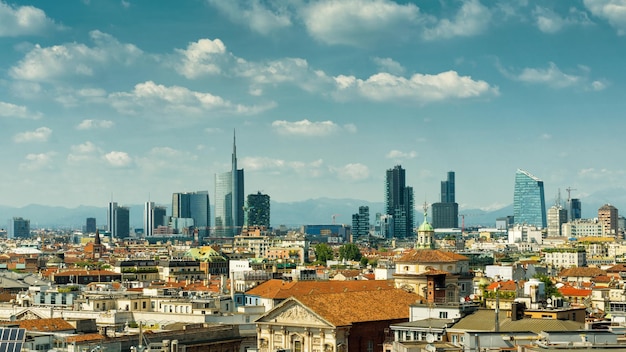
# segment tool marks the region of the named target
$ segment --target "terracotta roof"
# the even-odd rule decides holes
[[[606,275],[598,275],[592,279],[593,282],[600,283],[610,283],[612,278]]]
[[[588,289],[581,289],[569,286],[564,286],[558,289],[559,293],[564,296],[567,297],[586,297],[591,296],[592,292],[592,290]]]
[[[500,291],[516,291],[518,288],[518,283],[517,283],[513,280],[509,280],[507,281],[493,282],[487,287],[487,291],[492,291],[498,287]]]
[[[467,257],[456,253],[432,249],[414,249],[407,252],[395,262],[426,263],[457,262],[461,260],[469,260]]]
[[[589,267],[576,267],[562,270],[559,276],[564,277],[594,277],[600,275],[606,275],[606,271],[599,268]]]
[[[72,331],[76,329],[70,324],[62,318],[49,318],[47,319],[39,319],[23,320],[15,322],[11,322],[11,324],[19,323],[19,327],[25,329],[29,331],[54,332],[72,330]]]
[[[65,339],[67,343],[77,342],[96,341],[103,340],[104,336],[100,334],[96,333],[92,333],[88,334],[85,334],[69,336]]]
[[[393,289],[391,290],[360,291],[326,294],[319,294],[302,296],[296,299],[310,309],[335,326],[344,326],[359,322],[393,320],[404,319],[408,321],[409,315],[409,305],[413,303],[420,297],[415,294],[399,289]]]
[[[389,290],[395,288],[393,280],[362,280],[340,281],[297,281],[287,282],[277,279],[273,279],[265,282],[253,288],[246,292],[247,295],[253,295],[273,299],[285,299],[292,296],[299,297],[314,294],[321,294],[345,292],[383,290]]]
[[[618,264],[606,269],[607,274],[608,273],[613,273],[626,272],[626,265],[624,264]]]

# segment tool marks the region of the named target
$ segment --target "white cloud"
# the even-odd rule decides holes
[[[331,121],[322,121],[316,122],[305,119],[299,121],[291,122],[283,120],[279,120],[272,122],[272,128],[278,133],[282,135],[313,136],[319,137],[320,136],[327,136],[338,132],[343,128]],[[346,125],[346,129],[353,134],[356,129],[355,125]]]
[[[81,130],[102,129],[106,129],[110,128],[114,126],[114,122],[110,120],[100,120],[86,119],[80,122],[76,127],[76,129]]]
[[[396,75],[403,75],[405,72],[405,68],[399,63],[390,58],[384,58],[376,57],[372,59],[378,66],[378,72],[385,72]]]
[[[16,143],[35,142],[46,142],[50,136],[52,132],[51,128],[45,127],[40,127],[33,131],[29,131],[16,134],[13,139]]]
[[[311,92],[318,92],[323,91],[322,87],[329,87],[332,83],[332,79],[321,71],[312,69],[305,59],[297,58],[283,58],[283,59],[272,61],[265,63],[256,63],[240,61],[236,69],[236,74],[251,80],[253,84],[252,91],[258,89],[258,85],[275,85],[285,83],[293,84],[306,91]]]
[[[460,37],[471,36],[483,33],[487,29],[492,17],[491,11],[477,0],[470,0],[463,3],[463,4],[453,19],[442,19],[437,21],[436,25],[424,31],[424,38],[429,40],[444,39],[455,37]]]
[[[217,111],[230,114],[252,115],[274,107],[275,103],[270,103],[260,106],[249,106],[233,103],[213,94],[193,91],[181,86],[165,86],[149,81],[137,84],[131,92],[117,92],[109,95],[109,100],[113,107],[122,113],[134,115],[140,112],[150,112],[156,116],[168,115],[177,117],[186,116],[202,116],[209,111]]]
[[[586,13],[575,8],[570,8],[569,13],[566,17],[562,17],[551,9],[538,6],[537,5],[532,14],[538,28],[545,33],[556,33],[566,26],[575,25],[588,25],[592,23]]]
[[[378,73],[365,80],[358,79],[352,76],[339,76],[335,78],[338,89],[335,96],[339,99],[346,99],[356,95],[378,102],[389,101],[407,101],[421,103],[433,102],[451,99],[459,99],[499,95],[498,87],[493,87],[484,81],[477,81],[468,76],[460,76],[454,71],[447,71],[436,75],[416,74],[409,78],[397,76],[386,73]]]
[[[31,112],[27,107],[4,102],[0,101],[0,117],[10,117],[28,119],[38,119],[43,115],[39,112]]]
[[[266,35],[291,26],[291,20],[290,15],[286,8],[282,6],[285,2],[266,2],[262,3],[258,0],[241,1],[231,0],[227,1],[219,0],[209,0],[208,2],[214,6],[220,11],[229,17],[230,20],[236,23],[246,25],[252,30],[261,34]]]
[[[385,158],[390,159],[399,160],[412,159],[416,158],[419,154],[415,151],[404,152],[397,150],[392,150],[386,154]]]
[[[51,30],[60,29],[61,27],[57,25],[49,18],[48,18],[43,10],[30,6],[12,6],[0,1],[0,37],[18,36],[25,35],[42,35]]]
[[[297,161],[288,161],[280,159],[275,159],[267,157],[245,157],[240,160],[240,164],[246,171],[257,172],[268,172],[272,174],[277,174],[283,172],[292,172],[309,177],[316,177],[323,173],[324,162],[320,159],[311,162]]]
[[[41,153],[37,154],[31,153],[26,156],[26,162],[20,164],[19,169],[27,171],[33,171],[40,170],[46,168],[52,168],[53,162],[53,157],[57,154],[54,152],[48,152],[46,153]]]
[[[95,45],[93,48],[83,44],[73,43],[48,47],[35,46],[18,64],[8,71],[12,78],[35,81],[51,81],[69,76],[78,77],[87,77],[94,76],[98,71],[103,71],[112,64],[128,66],[142,55],[142,51],[132,44],[123,44],[108,34],[97,31],[91,31],[90,36]]]
[[[220,128],[206,128],[205,131],[209,134],[219,134],[223,133],[223,130]]]
[[[106,153],[103,157],[106,162],[111,166],[119,168],[126,167],[132,164],[133,160],[126,152],[112,151],[113,152]]]
[[[196,42],[190,43],[186,50],[176,49],[176,52],[183,56],[180,63],[176,66],[176,70],[185,77],[190,79],[194,79],[204,75],[212,75],[221,73],[221,67],[230,56],[227,54],[225,44],[219,39],[212,40],[208,39],[201,39]]]
[[[618,35],[626,35],[626,0],[584,0],[584,4],[586,7],[593,15],[608,21],[610,25],[617,30]]]
[[[302,16],[307,30],[312,37],[321,42],[333,45],[339,44],[357,46],[365,46],[369,44],[385,41],[391,38],[400,39],[410,35],[413,30],[420,22],[419,8],[412,4],[401,5],[387,0],[354,0],[332,1],[322,1],[312,2],[301,11]]]
[[[335,173],[340,179],[345,180],[356,181],[363,180],[369,178],[370,171],[367,166],[359,163],[350,163],[338,168],[331,168],[331,171]]]
[[[70,147],[71,152],[67,155],[67,163],[76,163],[83,162],[89,160],[94,160],[97,156],[97,155],[101,153],[98,147],[93,143],[89,141],[82,144],[74,145]]]
[[[544,140],[548,140],[552,139],[552,135],[547,133],[545,133],[541,135],[540,138]]]
[[[567,74],[561,71],[555,63],[550,62],[547,68],[524,68],[519,74],[515,75],[503,70],[501,70],[504,74],[513,79],[524,82],[535,84],[543,84],[553,88],[565,88],[585,84],[586,80],[585,76],[579,75]],[[583,69],[585,75],[587,72]]]

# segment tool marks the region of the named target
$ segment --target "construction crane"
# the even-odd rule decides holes
[[[331,219],[332,217],[332,225],[336,225],[336,217],[342,215],[340,214],[332,214]]]

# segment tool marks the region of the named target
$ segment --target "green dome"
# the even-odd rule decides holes
[[[419,226],[418,231],[419,232],[434,232],[434,229],[431,224],[427,221],[426,217],[425,216],[423,223]]]

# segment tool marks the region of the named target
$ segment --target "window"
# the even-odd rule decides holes
[[[373,352],[374,350],[374,344],[373,340],[368,340],[367,347],[367,352]]]
[[[439,318],[442,319],[447,319],[448,317],[448,312],[444,311],[440,311],[439,314]]]

